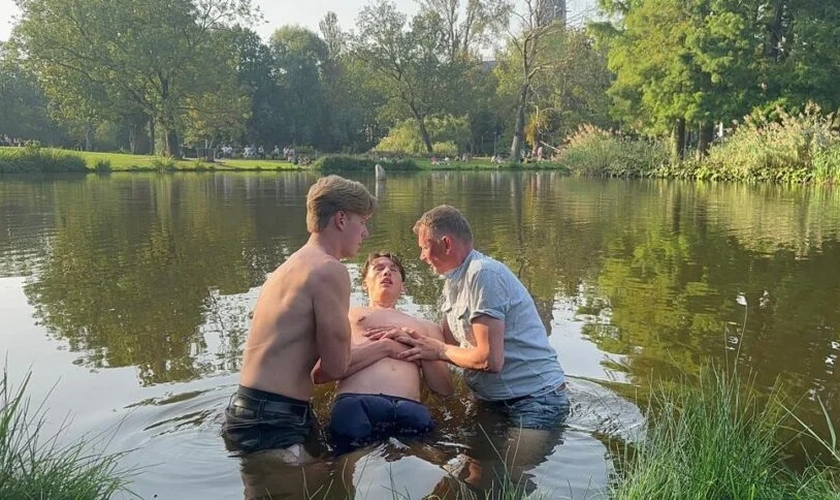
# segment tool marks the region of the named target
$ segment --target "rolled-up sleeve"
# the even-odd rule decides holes
[[[469,318],[470,322],[479,316],[484,315],[495,319],[504,320],[508,311],[510,300],[509,288],[503,277],[495,271],[487,269],[482,269],[471,278],[469,285],[470,294],[469,303],[471,313]]]

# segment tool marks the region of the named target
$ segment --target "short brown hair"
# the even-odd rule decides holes
[[[321,231],[328,225],[330,218],[338,212],[343,211],[363,216],[371,215],[377,207],[377,199],[359,182],[348,180],[336,175],[330,175],[319,179],[308,191],[306,205],[307,211],[306,220],[308,232],[313,233]]]
[[[421,228],[425,228],[432,233],[432,236],[439,239],[445,235],[449,235],[466,242],[472,242],[473,239],[470,224],[464,215],[455,207],[448,205],[441,205],[425,212],[414,225],[413,230],[415,234],[419,234]]]
[[[378,252],[373,252],[369,254],[362,268],[361,279],[363,282],[366,278],[371,265],[377,258],[384,257],[390,259],[395,264],[399,271],[403,282],[405,282],[406,274],[404,267],[398,257],[394,253],[383,251]]]

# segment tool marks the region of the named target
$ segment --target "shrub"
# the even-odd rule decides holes
[[[34,146],[29,146],[22,148],[0,148],[0,173],[49,173],[84,172],[88,171],[85,161],[81,156],[63,150]]]
[[[312,168],[320,170],[326,173],[331,172],[354,171],[368,171],[372,172],[377,163],[382,165],[386,170],[407,171],[417,170],[418,166],[414,161],[409,159],[387,160],[376,160],[364,157],[340,155],[330,155],[321,157],[312,164]]]
[[[624,177],[648,177],[657,175],[660,168],[667,164],[668,154],[667,145],[659,140],[633,139],[623,137],[615,133],[590,125],[580,126],[576,133],[570,137],[560,154],[559,159],[572,173],[589,176]]]
[[[699,169],[696,177],[700,179],[764,181],[798,183],[813,181],[834,182],[840,181],[840,136],[833,127],[834,115],[822,115],[819,107],[811,103],[800,113],[791,114],[780,108],[774,113],[758,113],[745,119],[729,137],[711,147],[703,169]]]
[[[174,158],[167,156],[160,156],[155,158],[151,160],[152,167],[159,172],[171,172],[176,170],[177,168]]]
[[[442,115],[427,118],[425,124],[435,154],[456,156],[460,151],[465,149],[470,140],[470,128],[468,119],[464,117],[455,117],[451,115]],[[416,121],[412,119],[401,122],[389,130],[389,134],[374,147],[373,151],[416,155],[428,155],[423,139]]]
[[[94,171],[98,173],[107,173],[112,171],[111,162],[107,159],[100,159],[95,161],[94,166]]]
[[[441,155],[456,156],[458,153],[458,147],[454,142],[450,141],[444,142],[437,142],[433,144],[433,152],[437,155]]]

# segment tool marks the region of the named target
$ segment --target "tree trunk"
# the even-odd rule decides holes
[[[428,153],[433,153],[433,146],[425,124],[425,120],[421,118],[417,119],[422,138],[425,146]]]
[[[173,158],[180,159],[181,155],[177,133],[172,124],[164,127],[165,135],[165,155]]]
[[[149,119],[149,128],[150,148],[149,155],[156,155],[156,141],[155,137],[156,133],[155,126],[155,119],[152,115]]]
[[[426,149],[427,153],[433,153],[433,148],[429,134],[425,124],[425,116],[421,116],[415,108],[410,102],[409,107],[418,124],[419,130]]]
[[[696,154],[696,160],[699,161],[703,159],[706,155],[713,137],[714,130],[712,124],[704,123],[700,123],[698,130],[698,140]]]
[[[674,163],[682,160],[685,158],[685,136],[686,134],[685,119],[677,119],[672,129],[671,140],[671,158]]]
[[[128,136],[129,143],[129,147],[131,154],[137,154],[138,146],[138,128],[136,124],[132,123],[129,129],[129,138]]]
[[[91,121],[88,121],[85,125],[85,151],[92,151],[93,137],[93,125]]]
[[[527,98],[529,90],[529,83],[524,83],[520,90],[516,113],[516,118],[513,137],[510,152],[510,160],[516,162],[520,160],[520,152],[524,139],[525,116],[525,112],[527,104]]]
[[[784,17],[786,6],[786,0],[776,0],[774,7],[773,18],[768,27],[768,34],[766,50],[767,57],[774,61],[780,61],[782,53],[780,46],[784,37]]]
[[[169,90],[169,80],[164,77],[161,81],[161,104],[162,108],[161,123],[164,132],[165,146],[165,155],[173,158],[180,159],[181,155],[179,146],[177,133],[175,129],[175,114],[172,109],[173,105]]]

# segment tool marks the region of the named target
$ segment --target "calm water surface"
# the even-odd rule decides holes
[[[359,178],[381,197],[381,208],[370,224],[371,234],[358,258],[348,264],[354,277],[367,250],[389,249],[405,257],[409,277],[402,309],[433,320],[441,283],[419,260],[412,224],[424,210],[444,202],[459,206],[472,222],[477,248],[507,263],[531,291],[570,380],[574,406],[567,427],[547,437],[509,434],[460,387],[456,397],[444,401],[425,396],[440,426],[430,437],[419,441],[391,441],[337,458],[324,447],[315,462],[303,469],[287,467],[271,456],[244,462],[227,454],[219,433],[225,404],[236,385],[251,311],[265,276],[306,240],[304,197],[315,176],[308,174],[205,174],[0,178],[0,351],[16,384],[31,370],[29,392],[37,402],[46,397],[50,428],[65,426],[64,439],[87,436],[109,451],[131,450],[123,465],[143,467],[131,488],[143,498],[302,498],[304,490],[321,497],[394,498],[392,491],[412,498],[451,493],[468,483],[486,489],[503,470],[528,487],[559,497],[590,498],[599,496],[610,475],[609,441],[635,439],[645,422],[634,396],[654,379],[697,373],[704,360],[740,357],[740,362],[754,369],[758,387],[771,387],[779,378],[808,420],[817,421],[818,397],[836,414],[840,399],[835,362],[840,351],[840,190],[665,182],[605,181],[567,178],[547,173],[440,173],[394,176],[379,185],[370,177]],[[325,387],[315,396],[316,411],[323,421],[328,414],[332,388]],[[364,303],[362,291],[356,286],[353,303]]]

